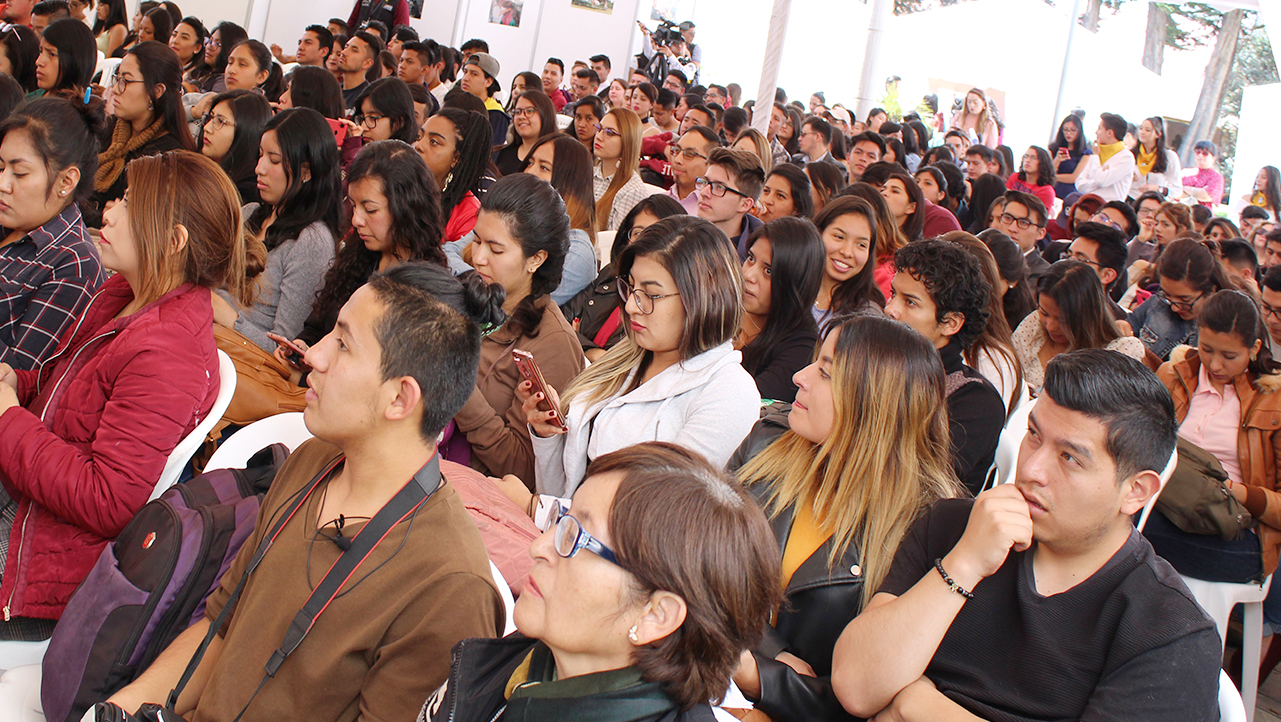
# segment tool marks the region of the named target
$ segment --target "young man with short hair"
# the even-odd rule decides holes
[[[590,68],[578,68],[573,74],[571,81],[571,93],[573,101],[576,102],[581,100],[589,95],[594,95],[598,90],[601,80],[596,71]]]
[[[334,43],[334,37],[327,27],[319,25],[311,25],[306,27],[298,42],[295,56],[290,62],[295,62],[299,65],[304,65],[324,68]],[[277,47],[273,46],[273,54],[276,54]],[[278,60],[282,57],[277,55]]]
[[[726,148],[715,148],[708,155],[707,168],[703,176],[696,181],[699,217],[711,222],[724,233],[737,252],[741,261],[746,260],[749,236],[764,223],[750,213],[759,197],[765,181],[765,174],[760,160],[754,153]]]
[[[563,79],[564,73],[564,64],[561,59],[553,57],[546,61],[541,77],[543,91],[550,98],[557,113],[561,111],[569,101],[568,95],[559,87]]]
[[[804,119],[797,139],[800,152],[792,157],[792,162],[803,166],[817,162],[825,162],[836,165],[835,159],[831,156],[829,148],[833,132],[831,125],[818,116],[809,116]]]
[[[365,31],[360,31],[348,40],[338,60],[339,70],[342,74],[342,90],[344,102],[350,113],[355,100],[369,84],[367,73],[379,62],[378,58],[383,49],[383,44],[373,35]]]
[[[397,76],[411,88],[411,93],[415,86],[421,86],[426,92],[425,116],[431,116],[440,110],[440,100],[433,91],[435,87],[442,87],[438,76],[443,66],[439,46],[432,48],[428,43],[435,45],[434,41],[423,42],[408,42],[404,44],[400,61],[397,67]]]
[[[877,162],[885,155],[886,147],[883,138],[870,130],[851,137],[847,154],[846,165],[848,169],[848,182],[853,183],[858,181],[869,164]]]
[[[1085,349],[1059,355],[1049,362],[1042,394],[1031,411],[1012,483],[996,486],[973,499],[942,500],[920,517],[897,549],[891,569],[867,607],[846,627],[835,647],[831,685],[850,714],[903,721],[1099,719],[1204,721],[1219,720],[1218,695],[1222,649],[1217,630],[1173,569],[1136,529],[1132,518],[1160,488],[1159,476],[1175,447],[1177,426],[1173,398],[1155,374],[1134,359],[1104,349]]]
[[[659,90],[657,98],[652,110],[652,124],[661,131],[673,133],[673,137],[679,133],[680,123],[675,117],[674,110],[677,100],[677,95],[665,87]]]
[[[492,131],[492,139],[495,146],[501,145],[505,139],[511,120],[493,96],[501,88],[496,79],[501,67],[496,58],[484,52],[475,52],[467,58],[462,69],[462,76],[459,82],[462,90],[484,101]]]
[[[1093,222],[1075,223],[1076,237],[1066,249],[1063,258],[1079,261],[1087,264],[1094,270],[1100,279],[1106,294],[1124,270],[1127,252],[1125,235],[1122,231],[1105,224]],[[1123,309],[1108,295],[1107,300],[1109,308],[1115,320],[1120,321],[1127,319],[1128,313]]]
[[[1242,209],[1239,215],[1239,228],[1243,238],[1250,240],[1251,234],[1257,226],[1269,220],[1270,216],[1269,212],[1265,209],[1261,207],[1249,204]]]
[[[961,131],[953,129],[948,131],[944,137],[944,145],[948,146],[952,151],[956,162],[958,166],[963,165],[966,151],[970,145],[967,135]]]
[[[728,99],[728,91],[726,87],[721,85],[712,84],[708,86],[707,91],[704,97],[706,104],[711,105],[715,104],[725,109]]]
[[[1127,131],[1127,123],[1121,116],[1110,113],[1102,113],[1100,122],[1095,134],[1096,145],[1094,153],[1083,158],[1081,162],[1083,166],[1075,182],[1075,189],[1081,193],[1093,193],[1107,201],[1127,200],[1136,164],[1134,154],[1124,147],[1123,140]]]
[[[386,45],[386,50],[399,60],[402,56],[403,46],[407,43],[420,41],[419,35],[417,31],[408,25],[398,25],[392,29],[391,35]]]
[[[990,172],[990,166],[995,151],[981,144],[976,144],[968,147],[965,151],[964,159],[967,179],[973,182],[983,175]]]
[[[248,577],[220,634],[214,637],[176,706],[187,719],[218,722],[246,719],[413,719],[425,698],[447,678],[451,647],[464,638],[499,635],[506,619],[481,537],[458,492],[441,476],[435,438],[466,401],[476,379],[481,337],[477,325],[431,296],[420,264],[401,264],[358,289],[340,311],[335,329],[305,354],[309,372],[304,421],[316,438],[299,446],[281,468],[263,502],[255,527],[207,603],[205,615],[176,639],[137,680],[109,700],[131,713],[144,703],[163,703],[242,578]],[[314,621],[302,643],[267,677],[264,669],[316,586],[370,521],[410,484],[430,495],[388,531]],[[280,519],[286,520],[256,569],[248,564]],[[302,495],[296,514],[283,513]]]
[[[679,69],[671,69],[663,81],[662,87],[670,90],[677,96],[683,95],[686,91],[688,84],[688,79],[684,72]]]
[[[3,22],[12,25],[31,26],[32,22],[32,10],[37,0],[12,0],[4,6],[2,13]]]
[[[1004,209],[998,218],[996,227],[1016,242],[1023,252],[1028,271],[1028,280],[1032,288],[1036,287],[1040,278],[1049,268],[1048,262],[1042,257],[1039,243],[1046,236],[1047,214],[1044,204],[1036,196],[1019,191],[1007,190],[1003,197],[1005,202]]]
[[[33,7],[31,15],[31,27],[38,36],[42,36],[45,29],[49,24],[57,20],[70,17],[70,12],[67,0],[42,0]]]
[[[1270,347],[1274,358],[1281,358],[1281,266],[1275,266],[1265,271],[1260,285],[1261,305],[1261,314],[1268,331]]]
[[[461,57],[461,62],[464,63],[474,54],[478,52],[489,53],[489,46],[486,40],[474,38],[465,42],[460,46],[459,50]]]
[[[612,64],[610,59],[607,55],[599,54],[589,57],[591,67],[596,73],[601,83],[608,82],[612,70]]]
[[[1265,269],[1269,269],[1276,266],[1281,265],[1281,230],[1272,230],[1264,235],[1264,253],[1260,265]]]
[[[988,300],[991,290],[976,259],[959,245],[935,239],[912,242],[896,252],[894,260],[895,273],[891,282],[891,296],[884,309],[886,316],[907,324],[927,338],[938,349],[946,377],[948,418],[951,434],[951,461],[957,477],[973,494],[981,489],[993,460],[998,439],[1005,422],[1006,407],[1000,393],[976,370],[965,364],[961,353],[984,331],[988,318]]]
[[[696,125],[681,135],[673,145],[670,164],[674,182],[666,194],[678,201],[689,215],[698,215],[699,203],[699,196],[696,192],[696,181],[704,176],[708,169],[708,159],[711,152],[721,146],[719,138],[710,128]]]
[[[702,126],[712,130],[715,127],[716,123],[715,115],[711,109],[704,105],[696,105],[689,108],[681,122],[680,131],[682,135],[687,134],[692,127]]]
[[[1219,243],[1219,249],[1224,269],[1229,275],[1252,290],[1255,295],[1259,295],[1258,274],[1259,268],[1257,254],[1251,244],[1241,239],[1226,239]]]

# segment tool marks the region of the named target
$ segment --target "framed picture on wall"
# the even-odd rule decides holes
[[[421,19],[424,0],[409,0],[410,15],[412,18]]]
[[[614,0],[570,0],[573,6],[606,14],[612,14],[614,5]]]
[[[491,0],[489,22],[512,27],[520,27],[521,17],[524,0]]]

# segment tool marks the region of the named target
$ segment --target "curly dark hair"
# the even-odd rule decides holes
[[[398,139],[368,143],[356,157],[348,172],[348,188],[365,179],[379,180],[392,219],[388,239],[401,261],[425,260],[444,266],[448,263],[441,246],[444,226],[440,205],[440,194],[430,170],[412,147]],[[345,238],[326,276],[313,312],[330,327],[341,307],[359,287],[365,284],[378,267],[382,254],[368,249],[353,228]]]
[[[965,319],[963,325],[953,338],[963,348],[967,348],[981,334],[987,323],[989,295],[992,291],[977,260],[959,245],[936,239],[913,242],[897,251],[894,258],[895,270],[908,273],[924,285],[935,305],[935,320],[941,324],[949,313],[958,313]]]

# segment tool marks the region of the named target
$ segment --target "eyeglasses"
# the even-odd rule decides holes
[[[1101,264],[1089,258],[1079,251],[1077,252],[1071,252],[1065,255],[1062,260],[1071,260],[1081,262],[1098,268],[1102,268]]]
[[[1274,316],[1281,320],[1281,308],[1271,306],[1265,303],[1260,303],[1261,314],[1263,317]]]
[[[220,48],[221,44],[220,40],[216,40],[210,37],[205,40],[205,45],[212,48]]]
[[[584,549],[609,562],[621,567],[616,554],[610,549],[583,529],[581,523],[565,511],[559,502],[553,502],[549,514],[549,527],[553,532],[553,544],[557,554],[563,558],[572,558],[580,551]]]
[[[143,80],[134,80],[128,79],[121,75],[117,75],[112,85],[114,93],[118,95],[122,94],[126,91],[129,84],[136,83],[143,83]]]
[[[608,137],[620,137],[621,133],[615,129],[605,128],[599,124],[595,124],[593,127],[596,133],[604,133]]]
[[[1115,221],[1104,213],[1100,212],[1092,216],[1089,221],[1106,225],[1115,229],[1124,231],[1124,229]]]
[[[1001,214],[1000,220],[1007,225],[1013,223],[1021,230],[1025,230],[1033,226],[1041,227],[1041,225],[1032,221],[1029,217],[1017,217],[1007,212]]]
[[[381,120],[385,119],[388,116],[373,114],[356,114],[353,118],[353,122],[368,130],[373,130]]]
[[[220,115],[209,114],[205,116],[203,123],[206,126],[216,131],[221,130],[226,127],[235,127],[234,122]],[[134,82],[142,82],[140,81],[131,81]]]
[[[1172,298],[1162,289],[1157,291],[1156,295],[1174,311],[1191,311],[1197,302],[1198,302],[1206,295],[1201,293],[1191,300],[1176,300]]]
[[[696,190],[700,191],[704,188],[709,188],[710,194],[714,197],[724,197],[728,191],[744,198],[751,197],[725,184],[718,181],[713,181],[705,177],[700,177],[695,180],[695,186]]]
[[[621,277],[616,277],[618,292],[621,300],[625,303],[630,299],[635,301],[638,309],[642,314],[649,315],[653,313],[657,301],[662,299],[681,295],[677,293],[658,295],[650,294],[640,289],[634,289],[628,281]]]
[[[512,115],[514,118],[524,116],[533,116],[538,114],[538,109],[533,107],[528,107],[524,108],[516,108],[512,110]]]
[[[707,155],[703,154],[692,148],[688,148],[676,147],[675,150],[686,160],[694,160],[696,157],[705,160],[709,159]]]

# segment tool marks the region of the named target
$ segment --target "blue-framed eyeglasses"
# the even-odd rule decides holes
[[[550,528],[553,532],[553,543],[556,551],[562,558],[571,558],[584,549],[611,563],[622,567],[613,551],[583,529],[581,523],[574,517],[568,514],[559,502],[553,502],[548,519]]]

